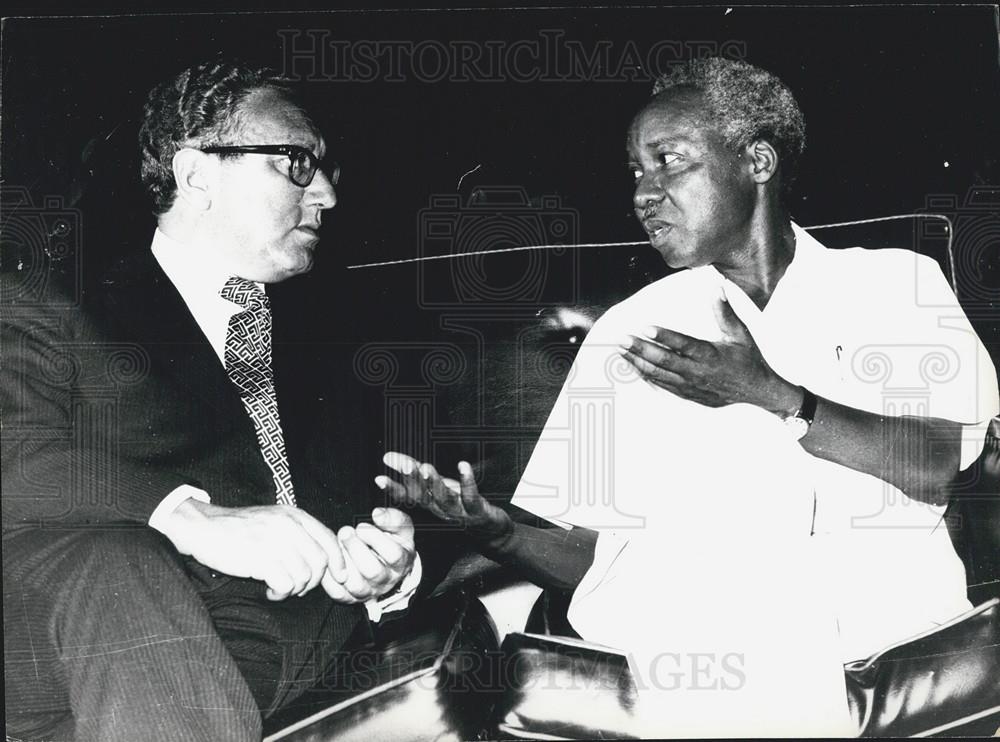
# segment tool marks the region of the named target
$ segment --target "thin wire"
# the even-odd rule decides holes
[[[628,247],[649,245],[649,241],[636,241],[632,242],[584,243],[572,245],[560,244],[527,246],[429,256],[359,264],[347,266],[347,270],[447,259],[520,251],[562,248],[611,247]],[[948,260],[950,284],[957,297],[958,289],[952,245],[954,231],[952,221],[948,216],[940,214],[914,213],[871,218],[807,226],[802,229],[810,230],[866,224],[895,220],[919,218],[935,218],[944,220],[948,226],[948,239],[946,249]]]
[[[562,248],[613,247],[638,246],[649,245],[649,241],[638,241],[634,242],[623,242],[601,243],[559,244],[527,246],[468,252],[447,254],[361,264],[349,265],[347,269],[367,268],[426,261],[458,258],[491,254],[507,253],[517,251],[536,250]]]
[[[948,238],[946,248],[950,276],[949,276],[951,287],[958,298],[958,289],[953,248],[953,238],[954,232],[952,220],[945,214],[914,213],[881,217],[808,226],[802,228],[809,230],[873,223],[884,221],[918,218],[936,218],[944,220],[947,224],[948,230]]]

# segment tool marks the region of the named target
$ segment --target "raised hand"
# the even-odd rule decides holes
[[[506,511],[493,505],[479,493],[470,465],[466,462],[458,462],[460,482],[442,478],[430,463],[421,464],[405,454],[390,452],[383,457],[384,463],[402,475],[402,483],[385,476],[378,476],[375,483],[399,503],[420,505],[442,520],[467,528],[473,537],[485,541],[494,541],[505,538],[513,531],[513,523]]]
[[[720,298],[715,306],[716,316],[724,337],[718,342],[700,340],[668,329],[652,326],[647,329],[645,337],[628,336],[620,345],[622,355],[644,379],[681,397],[711,407],[717,407],[738,403],[749,403],[777,413],[793,413],[802,397],[800,390],[776,374],[766,362],[748,329],[724,298]]]

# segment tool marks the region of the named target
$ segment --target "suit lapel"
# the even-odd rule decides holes
[[[146,250],[117,265],[104,285],[108,288],[104,301],[104,315],[112,319],[118,330],[117,334],[142,346],[150,355],[152,368],[162,379],[189,394],[200,397],[204,402],[219,411],[229,414],[236,412],[245,414],[237,393],[218,358],[181,296],[162,270],[150,251]]]

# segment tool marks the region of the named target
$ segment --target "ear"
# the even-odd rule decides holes
[[[172,162],[172,168],[177,190],[177,197],[201,212],[211,207],[215,171],[217,164],[216,158],[210,158],[200,151],[195,149],[186,147],[179,150],[174,156]]]
[[[779,164],[779,157],[777,151],[767,140],[759,139],[748,145],[745,152],[750,168],[750,175],[755,183],[762,184],[769,182],[777,172]]]

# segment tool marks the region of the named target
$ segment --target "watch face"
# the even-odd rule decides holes
[[[800,417],[794,416],[790,416],[783,421],[786,428],[795,440],[799,440],[805,436],[809,429],[809,422]]]

